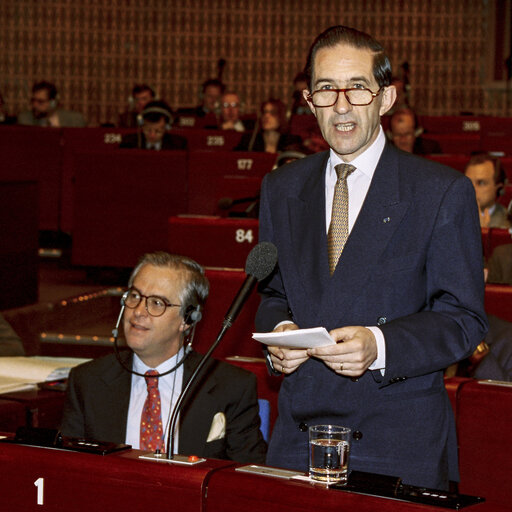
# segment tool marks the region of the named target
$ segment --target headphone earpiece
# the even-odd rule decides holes
[[[200,305],[189,305],[186,309],[183,318],[186,325],[191,326],[199,322],[202,318],[202,314],[200,310]]]

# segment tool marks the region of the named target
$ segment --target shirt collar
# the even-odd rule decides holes
[[[385,146],[386,140],[382,126],[379,126],[379,132],[375,141],[360,155],[349,163],[354,166],[371,180]],[[345,163],[339,155],[338,156],[331,147],[330,152],[329,164],[327,167],[327,172],[332,178],[336,179],[336,173],[334,169],[335,166],[341,163]]]
[[[171,369],[175,366],[177,362],[181,360],[184,354],[184,349],[185,348],[181,347],[177,354],[169,359],[165,361],[155,368],[152,368],[148,366],[140,359],[138,355],[134,353],[133,358],[133,362],[132,367],[135,372],[143,374],[147,371],[151,369],[155,369],[161,374]]]

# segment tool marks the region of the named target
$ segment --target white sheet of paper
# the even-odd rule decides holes
[[[324,327],[315,328],[292,330],[281,332],[259,333],[253,333],[252,338],[267,345],[291,348],[299,348],[303,349],[335,344],[335,342]]]

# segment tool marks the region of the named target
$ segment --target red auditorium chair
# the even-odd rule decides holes
[[[512,410],[512,382],[501,385],[487,381],[469,380],[459,388],[457,399],[457,430],[459,446],[460,492],[467,494],[483,496],[487,501],[509,507],[512,501],[512,444],[511,440]]]
[[[169,218],[167,250],[172,253],[188,255],[202,265],[210,267],[244,268],[247,256],[258,240],[258,220],[246,218],[226,218],[182,215]]]
[[[485,287],[485,311],[488,313],[508,321],[512,323],[512,286],[503,284],[491,284],[487,283]]]

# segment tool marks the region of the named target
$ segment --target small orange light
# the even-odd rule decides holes
[[[188,458],[188,462],[195,462],[199,460],[199,457],[196,455],[189,455]]]

